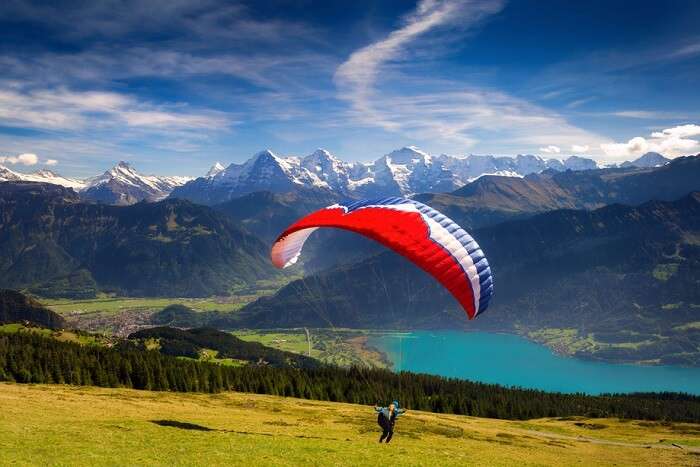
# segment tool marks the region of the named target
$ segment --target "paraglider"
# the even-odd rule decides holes
[[[378,416],[377,422],[382,430],[382,434],[379,439],[379,443],[385,442],[389,443],[393,437],[396,420],[397,418],[406,413],[406,410],[399,407],[399,402],[395,400],[386,407],[375,406],[374,408]]]
[[[427,272],[439,282],[456,298],[471,320],[486,310],[493,293],[493,280],[488,261],[476,241],[455,222],[431,207],[414,200],[397,197],[363,200],[336,204],[320,209],[301,218],[287,228],[272,245],[271,256],[273,264],[280,269],[291,266],[298,260],[304,243],[317,228],[337,228],[352,231],[370,238],[402,255]]]

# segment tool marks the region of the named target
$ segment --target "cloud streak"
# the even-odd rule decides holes
[[[462,148],[480,144],[478,137],[488,136],[492,141],[498,139],[502,147],[509,145],[517,151],[535,150],[541,145],[569,145],[573,142],[598,146],[604,139],[569,124],[558,114],[503,92],[466,85],[462,82],[419,80],[411,78],[410,69],[413,64],[406,60],[409,49],[430,34],[447,31],[453,34],[463,34],[503,8],[501,1],[424,1],[420,2],[414,12],[405,17],[401,27],[391,32],[386,38],[355,51],[336,71],[334,79],[341,99],[351,105],[347,115],[357,123],[410,137],[414,140],[447,141]]]
[[[487,16],[495,13],[502,8],[502,1],[492,1],[484,2],[464,0],[454,1],[423,0],[418,3],[415,11],[406,17],[402,27],[390,33],[387,38],[369,45],[355,52],[343,63],[338,68],[335,74],[335,81],[341,92],[341,98],[349,102],[356,113],[361,114],[388,129],[395,129],[399,126],[390,119],[385,118],[373,105],[376,95],[374,87],[383,65],[389,62],[400,59],[406,46],[421,36],[437,28],[444,27],[459,21],[462,28],[467,28]]]
[[[82,130],[112,126],[124,126],[147,130],[188,130],[195,131],[225,128],[229,122],[223,114],[206,111],[194,112],[188,111],[187,106],[162,106],[140,101],[134,97],[114,92],[77,91],[62,88],[24,92],[16,89],[0,90],[0,123],[9,126],[47,130]]]

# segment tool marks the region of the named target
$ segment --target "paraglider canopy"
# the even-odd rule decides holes
[[[336,204],[316,211],[300,219],[286,229],[273,244],[271,254],[272,263],[279,268],[285,268],[295,263],[298,259],[305,241],[318,228],[340,228],[364,235],[401,254],[430,274],[452,293],[464,309],[470,320],[485,311],[493,292],[493,280],[488,262],[478,244],[469,234],[453,221],[436,210],[420,202],[398,197],[389,197]]]

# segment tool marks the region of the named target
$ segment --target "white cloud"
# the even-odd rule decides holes
[[[575,145],[571,145],[571,151],[575,153],[584,153],[588,151],[589,151],[590,147],[587,145],[581,145],[573,144]]]
[[[539,148],[541,152],[543,152],[549,154],[558,154],[561,152],[561,148],[557,146],[553,145],[549,145],[549,146]]]
[[[669,157],[674,157],[690,154],[700,150],[700,141],[690,138],[694,136],[700,136],[700,125],[692,124],[686,124],[651,133],[649,138],[639,136],[631,139],[625,143],[619,143],[601,144],[600,146],[603,152],[608,156],[612,158],[621,158],[633,156],[640,156],[647,152],[657,152]]]
[[[54,159],[48,159],[43,163],[48,166],[54,166],[58,164],[58,160]]]
[[[38,161],[38,155],[31,153],[25,153],[15,156],[0,156],[0,163],[19,164],[27,166],[37,165]]]
[[[613,143],[601,144],[601,148],[607,156],[617,157],[622,156],[640,155],[648,151],[649,146],[646,139],[642,137],[635,137],[624,143]]]
[[[651,136],[654,138],[685,138],[693,136],[700,136],[700,125],[692,124],[686,124],[663,130],[660,132],[653,132]]]

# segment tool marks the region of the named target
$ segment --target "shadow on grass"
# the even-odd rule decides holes
[[[311,439],[338,440],[337,438],[321,437],[305,435],[293,435],[277,433],[255,432],[233,430],[217,429],[210,428],[205,426],[187,422],[182,422],[174,420],[151,420],[152,423],[160,426],[177,428],[185,430],[189,430],[207,432],[212,432],[231,433],[245,435],[251,435],[275,437],[281,437]],[[286,424],[282,426],[299,426],[292,424]]]
[[[218,431],[201,425],[199,425],[187,422],[183,422],[172,420],[152,420],[151,422],[157,425],[167,427],[172,427],[186,430],[203,431]]]

